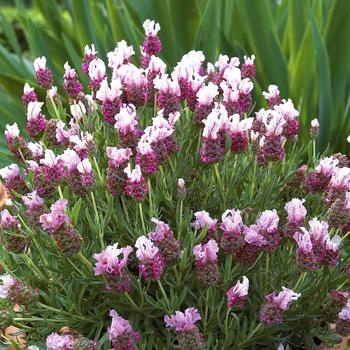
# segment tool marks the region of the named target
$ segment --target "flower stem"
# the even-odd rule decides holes
[[[251,183],[250,192],[250,200],[252,200],[254,192],[255,186],[256,169],[257,165],[256,166],[256,161],[254,158],[253,165],[253,178]]]
[[[168,312],[171,312],[170,303],[164,289],[160,280],[157,280],[158,285],[164,298],[166,301],[167,309],[168,307]]]
[[[100,220],[98,213],[98,212],[95,199],[93,192],[91,192],[91,196],[94,209],[95,214],[96,222],[98,226],[98,231],[101,247],[103,249],[105,247],[103,234],[103,230],[101,229]]]
[[[146,234],[146,229],[144,220],[143,213],[142,203],[140,201],[138,204],[140,216],[142,227],[143,233]]]
[[[224,207],[225,205],[225,199],[224,190],[220,175],[218,167],[218,163],[215,163],[214,166],[214,171],[217,182],[218,188],[219,186],[219,191],[222,199],[223,205]]]
[[[296,289],[301,285],[304,280],[306,276],[307,272],[303,272],[299,277],[299,278],[296,284],[293,289],[294,291],[298,290]]]
[[[92,270],[93,266],[91,262],[81,253],[83,252],[78,252],[78,254],[77,255],[84,264],[89,270]]]
[[[121,195],[120,200],[121,198],[122,205],[124,212],[125,215],[128,223],[130,226],[131,221],[130,223],[130,220],[127,208],[123,197]]]
[[[181,236],[182,225],[183,219],[183,202],[181,199],[180,203],[180,207],[179,222],[179,226],[178,230],[177,239],[179,240]]]
[[[139,308],[130,296],[129,293],[125,292],[127,293],[124,293],[124,294],[126,298],[133,307],[137,310],[139,310]]]
[[[53,96],[50,96],[50,100],[52,104],[55,114],[57,118],[57,119],[61,119],[59,114],[55,103],[53,98],[51,97]]]

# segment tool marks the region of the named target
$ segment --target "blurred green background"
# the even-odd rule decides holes
[[[323,150],[329,145],[332,151],[348,152],[346,140],[350,129],[350,0],[344,0],[95,0],[49,0],[16,1],[0,0],[0,132],[3,133],[5,124],[16,121],[23,127],[25,119],[21,98],[24,82],[28,82],[40,92],[36,82],[32,65],[33,58],[43,55],[47,57],[49,66],[53,71],[57,84],[61,84],[64,62],[68,60],[77,67],[82,80],[87,82],[80,70],[80,63],[85,44],[93,43],[104,60],[107,52],[113,50],[117,41],[124,39],[133,45],[137,53],[144,37],[142,23],[147,18],[154,19],[161,24],[160,36],[163,46],[161,57],[172,66],[190,49],[203,50],[208,60],[215,61],[219,53],[241,56],[247,53],[256,55],[257,70],[255,93],[259,106],[264,103],[261,94],[271,82],[278,85],[284,98],[291,97],[299,110],[302,127],[300,133],[301,141],[308,139],[310,120],[318,116],[321,124],[321,132],[318,142],[318,150]],[[0,150],[4,156],[4,137],[1,137]]]

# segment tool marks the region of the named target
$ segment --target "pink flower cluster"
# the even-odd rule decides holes
[[[180,241],[175,239],[174,234],[169,225],[164,222],[154,218],[150,220],[157,225],[155,231],[149,233],[148,237],[154,244],[159,250],[160,254],[164,257],[165,262],[167,265],[171,265],[175,263],[180,257],[181,243]]]
[[[232,308],[237,305],[240,309],[244,308],[248,294],[249,288],[249,281],[247,277],[243,275],[243,282],[237,281],[237,283],[227,291],[226,296],[227,294],[227,306],[228,308]]]
[[[96,276],[101,275],[103,276],[105,280],[106,288],[111,291],[126,292],[130,291],[130,287],[131,277],[128,272],[127,269],[128,258],[133,249],[129,246],[122,248],[118,248],[118,243],[114,243],[116,244],[106,247],[102,252],[93,255],[96,262],[94,270]]]
[[[260,314],[260,319],[263,324],[268,325],[275,324],[279,324],[283,322],[283,313],[289,309],[291,303],[299,298],[301,295],[300,293],[296,293],[292,290],[282,286],[282,291],[278,294],[272,293],[266,296],[267,302],[261,307]]]
[[[165,265],[164,257],[160,254],[159,249],[151,240],[144,236],[140,236],[136,241],[135,246],[137,248],[136,255],[140,262],[139,267],[140,272],[142,276],[145,280],[159,280],[164,271]]]
[[[280,243],[280,237],[278,231],[279,216],[275,210],[266,210],[257,218],[256,223],[248,227],[243,222],[240,210],[231,209],[226,211],[222,216],[222,221],[220,228],[223,233],[221,240],[221,246],[226,254],[233,254],[236,260],[241,263],[250,265],[254,263],[261,249],[270,252],[276,250]]]
[[[218,244],[214,239],[210,239],[207,243],[197,245],[193,247],[193,253],[195,257],[195,263],[196,273],[198,280],[202,283],[206,285],[214,285],[218,283],[220,276],[217,260],[217,254],[219,250]]]
[[[44,230],[50,233],[54,238],[56,242],[57,246],[62,253],[66,255],[70,255],[75,254],[80,251],[82,238],[79,233],[75,228],[72,223],[69,217],[65,212],[68,201],[64,199],[60,199],[52,205],[50,209],[50,213],[41,215],[39,220]]]
[[[184,312],[176,311],[174,315],[168,316],[167,314],[164,318],[164,321],[167,327],[174,328],[177,334],[179,345],[179,350],[195,350],[202,345],[204,341],[203,336],[196,325],[197,320],[198,321],[202,319],[197,309],[190,307],[192,308],[187,308]]]
[[[111,325],[108,329],[108,336],[114,350],[136,350],[136,344],[140,342],[141,338],[138,332],[134,330],[129,322],[121,317],[115,310],[110,310],[110,316],[112,317],[112,321]]]
[[[331,238],[328,232],[328,223],[324,221],[320,221],[316,218],[309,221],[309,232],[302,226],[301,231],[294,233],[294,238],[298,244],[297,253],[297,263],[303,268],[307,270],[314,270],[318,269],[320,263],[334,267],[338,262],[340,252],[339,248],[341,241],[340,236],[336,235]]]

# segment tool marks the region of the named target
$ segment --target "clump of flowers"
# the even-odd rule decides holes
[[[266,296],[267,302],[261,307],[260,314],[260,321],[267,325],[275,324],[279,324],[283,322],[283,315],[286,310],[288,310],[292,301],[297,300],[301,295],[300,293],[296,293],[292,290],[284,287],[282,287],[282,291],[278,294],[272,293]]]
[[[195,350],[203,344],[203,337],[195,323],[201,319],[199,311],[192,307],[187,309],[183,312],[178,311],[173,315],[164,317],[164,321],[167,327],[174,328],[177,334],[180,349],[183,350],[187,349],[191,350]]]
[[[48,59],[41,57],[34,61],[36,87],[24,86],[22,98],[26,125],[6,125],[5,138],[13,159],[0,171],[8,196],[0,216],[1,264],[5,272],[0,288],[1,326],[14,325],[26,332],[29,344],[46,344],[46,348],[54,350],[111,349],[122,350],[179,348],[184,350],[199,349],[301,348],[320,339],[327,343],[335,343],[334,334],[346,335],[350,334],[349,289],[350,265],[348,261],[350,220],[350,162],[346,155],[340,154],[318,156],[315,146],[319,127],[317,120],[312,120],[309,144],[299,146],[297,137],[302,118],[292,100],[282,94],[277,85],[269,85],[263,94],[265,107],[257,107],[255,81],[259,62],[253,55],[240,58],[220,54],[215,62],[208,62],[203,52],[193,50],[184,55],[174,67],[167,66],[160,56],[162,34],[158,23],[147,19],[144,24],[145,37],[141,46],[141,57],[136,57],[134,48],[123,40],[105,58],[89,43],[81,54],[81,68],[89,84],[78,75],[79,69],[68,62],[62,67],[61,82],[54,79]],[[167,327],[175,330],[175,338]]]

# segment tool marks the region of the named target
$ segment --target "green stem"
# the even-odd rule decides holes
[[[130,226],[131,221],[130,223],[130,220],[127,208],[125,202],[124,198],[122,196],[121,199],[123,210],[127,220],[127,221]]]
[[[175,174],[175,168],[172,161],[171,157],[168,158],[170,166],[172,170],[172,173]]]
[[[57,119],[61,119],[59,114],[55,103],[53,98],[51,97],[53,96],[50,96],[50,100],[52,104],[55,114],[57,118]]]
[[[77,273],[81,275],[81,277],[86,278],[88,277],[73,263],[68,257],[67,260],[70,264],[77,272]]]
[[[293,291],[296,291],[300,285],[301,285],[304,280],[306,276],[307,272],[303,272],[299,277],[299,278],[296,284],[293,289]]]
[[[250,192],[250,200],[252,200],[254,192],[255,186],[256,169],[257,165],[256,166],[256,161],[253,157],[253,178],[251,183]]]
[[[78,256],[85,266],[90,270],[94,269],[93,268],[93,264],[81,253],[83,252],[78,252],[77,256]]]
[[[136,303],[135,303],[127,292],[125,293],[124,294],[126,298],[133,307],[137,310],[139,310],[139,308]]]
[[[224,207],[225,205],[225,197],[224,190],[218,167],[218,163],[215,163],[214,166],[214,171],[217,182],[218,188],[219,186],[219,191],[222,199],[223,205]]]
[[[259,323],[252,332],[243,342],[239,344],[239,348],[243,348],[247,345],[245,344],[249,345],[249,342],[250,340],[258,331],[263,326],[262,323]]]
[[[104,241],[104,236],[102,228],[101,230],[100,219],[98,213],[97,207],[95,199],[93,192],[91,192],[91,197],[95,214],[96,222],[98,226],[98,233],[101,247],[103,250],[105,246]]]
[[[183,202],[181,199],[180,206],[179,223],[178,233],[177,238],[179,240],[181,236],[182,225],[183,219]]]
[[[170,303],[164,289],[160,280],[157,280],[158,284],[159,287],[163,296],[166,301],[167,309],[168,307],[168,312],[171,312]]]
[[[58,186],[58,190],[60,198],[60,199],[64,199],[63,194],[61,187],[62,186]]]
[[[96,158],[94,156],[93,161],[95,166],[95,170],[96,169],[100,184],[102,185],[104,183],[103,178],[98,165]]]
[[[143,214],[143,211],[142,204],[140,201],[138,204],[140,216],[142,227],[143,233],[145,234],[147,233],[146,230]]]

